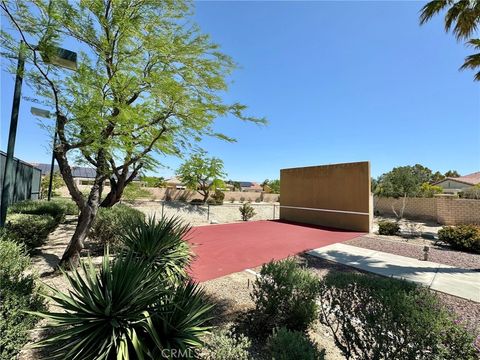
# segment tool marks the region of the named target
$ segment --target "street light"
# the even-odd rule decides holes
[[[24,40],[20,42],[14,92],[7,150],[4,175],[2,187],[0,210],[0,227],[3,227],[5,224],[8,206],[10,202],[10,197],[11,189],[14,184],[13,159],[18,122],[18,118],[25,61],[24,50],[25,45]],[[76,70],[77,53],[61,48],[56,48],[53,55],[41,54],[44,62],[63,67],[72,70]]]
[[[54,167],[55,159],[54,151],[57,138],[57,133],[56,128],[55,126],[54,140],[53,138],[52,153],[51,164],[50,168],[49,181],[48,193],[47,198],[49,202],[51,199],[53,180]],[[53,114],[50,111],[33,107],[31,107],[31,112],[33,115],[45,118],[51,118]]]

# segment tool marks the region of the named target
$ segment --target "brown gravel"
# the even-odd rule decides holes
[[[373,235],[367,235],[365,236],[346,241],[345,244],[394,254],[417,259],[423,260],[423,245],[410,243],[405,241],[389,240]],[[438,245],[434,245],[430,242],[427,242],[430,248],[429,253],[429,261],[435,262],[460,268],[475,269],[480,270],[480,254],[476,254],[452,250],[449,248]]]

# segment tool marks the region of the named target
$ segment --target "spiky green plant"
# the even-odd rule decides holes
[[[48,327],[53,327],[59,330],[48,338],[36,344],[37,347],[49,347],[49,357],[55,359],[158,359],[168,356],[173,350],[186,349],[193,351],[201,343],[200,336],[209,330],[203,325],[208,319],[207,313],[211,306],[204,301],[203,293],[194,285],[187,284],[176,287],[166,286],[162,272],[153,269],[150,263],[143,261],[133,254],[126,254],[111,261],[107,252],[104,257],[101,268],[97,270],[90,260],[81,263],[80,270],[76,269],[71,273],[64,273],[72,289],[67,293],[51,288],[53,294],[48,296],[54,305],[64,310],[59,312],[50,311],[36,314],[51,321]]]
[[[178,280],[184,280],[188,277],[186,269],[192,258],[192,254],[186,238],[187,234],[191,230],[191,226],[183,222],[180,218],[174,216],[170,218],[163,217],[157,222],[155,217],[151,217],[145,221],[139,219],[135,219],[129,225],[121,238],[126,251],[131,252],[142,259],[151,263],[155,269],[159,269],[165,272],[166,276],[171,279]]]

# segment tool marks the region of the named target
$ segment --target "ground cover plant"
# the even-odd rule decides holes
[[[37,317],[24,311],[38,311],[44,309],[44,300],[40,297],[36,283],[36,277],[31,273],[26,275],[25,271],[30,267],[30,257],[26,254],[24,246],[15,242],[10,239],[8,234],[3,231],[0,235],[0,337],[0,360],[7,360],[13,359],[28,339],[28,330],[32,329],[38,321]]]
[[[473,337],[461,324],[457,324],[452,317],[441,305],[435,294],[426,289],[405,281],[388,278],[381,278],[352,273],[330,273],[321,281],[320,301],[320,321],[331,329],[337,346],[348,359],[476,359],[476,351],[473,345]]]
[[[236,334],[229,330],[220,330],[218,331],[214,331],[210,336],[206,348],[203,352],[202,357],[207,360],[247,360],[251,359],[249,349],[251,346],[251,340],[243,334]]]
[[[449,244],[452,248],[460,250],[473,252],[476,253],[480,253],[480,226],[476,225],[458,225],[456,226],[445,226],[438,231],[438,236],[439,240]]]
[[[304,333],[297,331],[292,331],[285,328],[281,328],[275,331],[268,340],[267,349],[268,349],[268,353],[271,359],[280,360],[323,360],[325,357],[325,350],[319,350],[315,343],[312,342]]]

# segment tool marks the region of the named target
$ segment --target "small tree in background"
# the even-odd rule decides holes
[[[280,194],[280,180],[276,179],[277,180],[272,180],[266,179],[262,184],[263,190],[268,193],[279,194]]]
[[[182,164],[177,171],[177,175],[185,185],[188,188],[196,191],[203,196],[203,202],[206,202],[209,197],[210,193],[218,188],[224,187],[224,182],[220,179],[226,176],[224,169],[224,165],[221,159],[214,157],[208,158],[206,151],[200,151]]]
[[[143,176],[139,179],[148,187],[155,187],[159,188],[166,187],[166,181],[164,177],[147,176]]]
[[[65,183],[60,173],[58,172],[54,172],[52,182],[52,196],[58,196],[58,195],[55,191],[65,185]],[[42,199],[47,198],[48,194],[50,176],[49,174],[47,175],[42,177],[41,180],[41,197]]]

